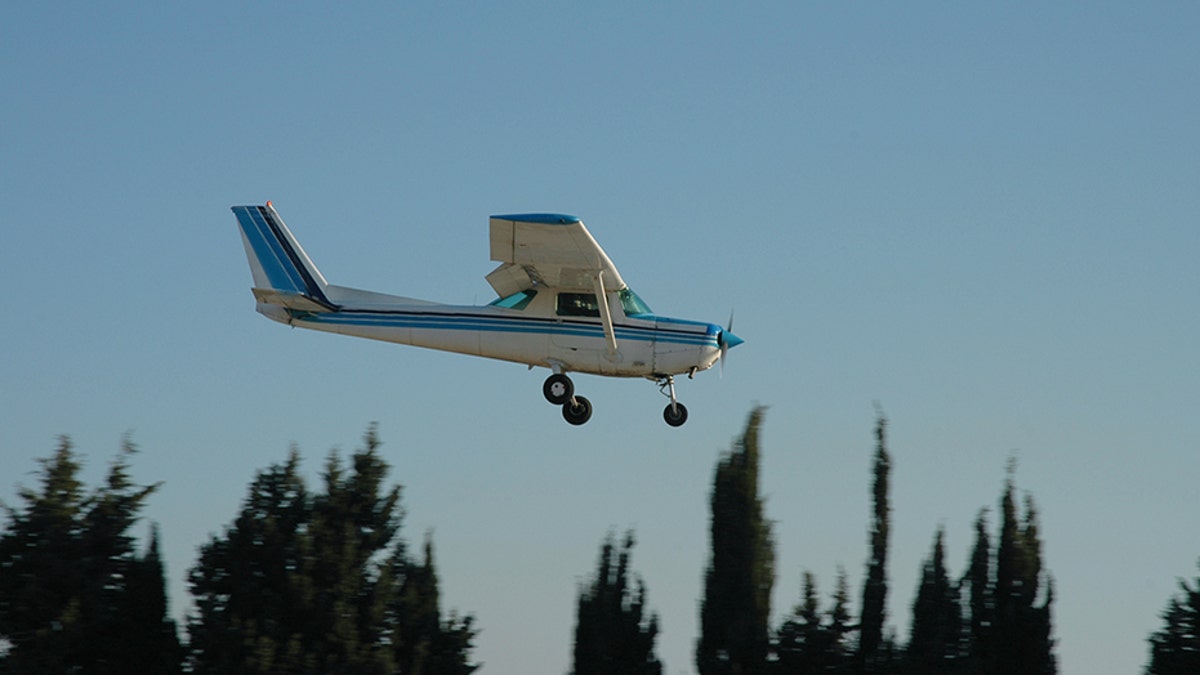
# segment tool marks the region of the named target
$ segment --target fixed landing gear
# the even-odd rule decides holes
[[[683,404],[678,402],[675,391],[673,376],[668,375],[658,379],[660,390],[664,395],[669,397],[671,402],[665,408],[663,414],[664,419],[667,424],[673,427],[678,427],[683,425],[687,421],[688,415],[687,409]]]
[[[587,398],[575,395],[573,382],[568,376],[562,373],[554,373],[547,378],[543,385],[543,394],[547,401],[555,405],[561,405],[564,419],[569,423],[577,426],[586,423],[592,415],[592,405]]]
[[[543,396],[552,404],[561,406],[563,418],[569,423],[576,426],[584,424],[590,419],[593,409],[591,402],[585,397],[576,395],[572,380],[564,373],[556,372],[547,377],[543,385]],[[670,402],[663,411],[664,422],[673,427],[682,426],[688,419],[688,409],[676,399],[673,375],[658,376],[656,380],[663,395],[669,398]]]
[[[592,406],[589,400],[582,396],[575,396],[562,405],[562,413],[565,420],[569,423],[576,426],[584,424],[590,419],[592,412]]]
[[[670,404],[664,409],[663,416],[667,424],[673,427],[677,427],[681,426],[687,421],[688,415],[687,408],[682,404],[677,402],[673,404]]]
[[[568,402],[574,394],[574,389],[572,381],[565,374],[559,373],[554,373],[545,380],[543,387],[543,393],[547,401],[555,405],[562,405]]]

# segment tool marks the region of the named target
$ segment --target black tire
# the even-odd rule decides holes
[[[562,405],[568,402],[572,397],[574,393],[573,383],[569,377],[564,374],[556,373],[549,376],[545,381],[543,387],[543,394],[547,401],[555,405]]]
[[[584,424],[589,420],[592,414],[592,406],[590,402],[587,398],[580,396],[575,396],[573,400],[565,403],[562,408],[564,419],[569,423],[576,426]]]
[[[667,405],[663,413],[663,417],[667,424],[673,427],[678,427],[683,425],[688,419],[688,412],[685,406],[681,403],[677,403]]]

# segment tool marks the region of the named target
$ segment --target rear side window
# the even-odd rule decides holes
[[[599,317],[600,313],[596,296],[592,293],[563,293],[557,295],[556,313],[561,316],[576,316]]]
[[[536,295],[538,291],[530,289],[529,290],[519,291],[509,296],[492,301],[489,305],[505,308],[520,310],[525,309]]]

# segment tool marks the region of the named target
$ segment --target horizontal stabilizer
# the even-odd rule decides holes
[[[273,289],[253,288],[252,291],[256,299],[260,302],[272,305],[276,305],[294,310],[317,313],[335,311],[336,307],[319,301],[297,292],[285,291]]]

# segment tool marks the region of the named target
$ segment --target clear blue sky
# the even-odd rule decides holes
[[[187,611],[185,577],[198,545],[233,519],[253,474],[299,445],[314,480],[329,450],[353,451],[368,423],[377,420],[394,479],[403,484],[410,542],[433,530],[446,608],[474,614],[482,630],[476,653],[487,673],[561,673],[568,669],[577,583],[592,573],[605,532],[637,528],[634,561],[664,628],[657,646],[670,674],[690,673],[707,547],[707,500],[713,467],[756,402],[767,405],[762,483],[778,543],[776,618],[798,602],[802,570],[813,570],[826,597],[842,564],[858,597],[865,568],[874,400],[888,413],[894,462],[889,621],[906,641],[911,600],[936,527],[945,526],[952,573],[963,572],[978,510],[996,507],[1008,456],[1019,457],[1018,484],[1040,507],[1046,565],[1056,579],[1055,627],[1062,673],[1135,673],[1178,577],[1197,573],[1196,476],[1200,475],[1200,302],[1200,126],[1200,6],[1194,3],[759,3],[755,4],[533,3],[227,3],[222,6],[124,3],[11,3],[0,11],[0,275],[6,292],[0,343],[0,496],[9,502],[64,433],[73,437],[97,481],[128,431],[140,448],[134,477],[164,483],[145,515],[162,526],[175,612]],[[541,397],[542,370],[285,328],[254,314],[249,275],[230,205],[271,200],[332,283],[459,303],[489,302],[488,214],[554,210],[581,216],[631,285],[660,313],[723,323],[732,309],[745,344],[733,352],[723,380],[709,372],[679,386],[692,418],[681,430],[666,427],[652,382],[576,378],[597,409],[589,425],[572,429]]]

